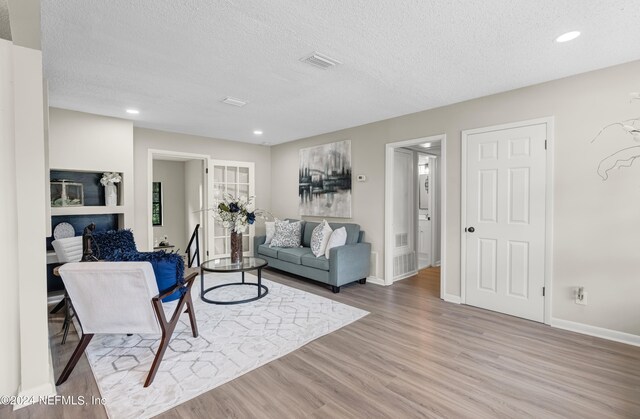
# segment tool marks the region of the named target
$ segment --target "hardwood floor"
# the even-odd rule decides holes
[[[390,287],[357,284],[343,288],[340,294],[332,294],[328,288],[274,271],[264,272],[267,278],[367,310],[372,314],[348,326],[314,341],[300,349],[158,416],[164,418],[339,418],[386,417],[391,418],[434,417],[465,418],[640,418],[640,348],[564,331],[537,323],[471,307],[445,303],[439,299],[439,269],[427,269]],[[12,413],[8,407],[0,408],[0,417],[33,418],[66,418],[107,417],[101,406],[59,406],[31,406]],[[61,395],[100,396],[88,364],[84,355],[69,380],[57,389]],[[77,336],[71,332],[67,344],[60,346],[61,317],[53,317],[50,324],[54,368],[58,376],[77,342]]]

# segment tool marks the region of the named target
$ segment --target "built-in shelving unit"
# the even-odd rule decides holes
[[[54,216],[83,215],[89,215],[112,214],[124,214],[125,210],[125,206],[120,205],[116,206],[86,206],[64,207],[51,207],[51,215]]]
[[[129,186],[125,183],[128,179],[126,173],[118,172],[123,180],[117,184],[118,192],[118,206],[105,206],[104,186],[100,182],[104,171],[74,170],[56,168],[50,170],[50,181],[57,181],[64,180],[75,185],[82,184],[84,205],[62,206],[56,206],[52,203],[50,209],[52,232],[59,223],[64,222],[71,224],[74,228],[77,235],[81,235],[85,226],[91,223],[95,223],[98,231],[105,230],[124,228],[131,224],[131,220],[124,220],[132,212],[125,203],[123,189]],[[50,236],[47,240],[47,264],[57,263],[57,257],[51,247],[51,242],[55,239]],[[56,197],[52,193],[52,202]]]
[[[60,206],[60,204],[78,204],[76,195],[68,202],[61,201],[47,207],[52,232],[59,223],[68,222],[74,227],[76,235],[81,235],[85,226],[96,222],[96,231],[102,231],[115,228],[134,228],[134,160],[133,121],[55,108],[50,108],[47,128],[49,144],[48,163],[50,180],[67,181],[83,186],[83,198],[78,206]],[[105,189],[100,180],[104,172],[116,172],[122,176],[122,181],[117,184],[118,195],[117,206],[105,206]],[[49,291],[62,287],[60,278],[48,274]],[[55,252],[47,252],[48,270],[52,271],[56,261]],[[46,237],[46,248],[52,250],[51,245],[52,237]]]

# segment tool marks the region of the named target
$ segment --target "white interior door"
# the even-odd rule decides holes
[[[547,127],[544,123],[513,128],[477,131],[463,134],[463,142],[466,136],[466,206],[464,215],[465,279],[466,303],[472,305],[540,322],[544,321],[544,299],[543,295],[545,264],[546,142]]]

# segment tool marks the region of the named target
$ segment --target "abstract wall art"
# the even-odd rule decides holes
[[[308,148],[300,149],[299,154],[299,211],[301,216],[310,216],[344,218],[351,218],[351,186],[352,180],[351,157],[351,140],[346,140]]]

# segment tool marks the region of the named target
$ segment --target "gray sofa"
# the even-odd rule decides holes
[[[320,223],[302,221],[302,235],[301,239],[302,247],[296,248],[290,248],[270,247],[264,244],[267,236],[254,237],[254,255],[267,261],[270,267],[315,280],[330,285],[333,292],[338,293],[342,285],[357,281],[364,285],[370,270],[371,244],[363,241],[364,233],[358,224],[342,223],[329,223],[333,230],[344,226],[347,232],[346,245],[330,249],[329,260],[325,256],[315,257],[310,248],[311,237],[313,230]]]

